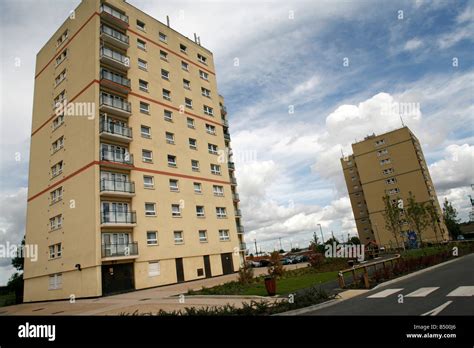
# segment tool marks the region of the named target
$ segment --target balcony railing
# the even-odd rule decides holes
[[[235,209],[235,216],[237,217],[241,217],[242,216],[241,211],[240,209]]]
[[[247,247],[246,249],[246,243],[240,243],[240,251],[246,251]]]
[[[230,181],[232,185],[237,185],[237,181],[236,178],[231,178]]]
[[[101,214],[101,223],[104,224],[135,224],[136,222],[136,212],[126,212],[110,211],[104,212],[106,211],[102,211]]]
[[[105,191],[116,192],[131,193],[135,193],[135,187],[134,182],[117,180],[101,179],[100,184],[100,190],[101,192]]]
[[[118,74],[112,73],[108,71],[104,70],[101,70],[101,79],[103,79],[108,80],[123,86],[126,87],[130,88],[131,84],[129,79]]]
[[[229,127],[229,123],[227,119],[222,118],[223,125],[226,127]]]
[[[232,140],[230,138],[230,134],[228,133],[224,133],[224,139],[225,139],[229,141]]]
[[[126,127],[114,122],[108,121],[101,121],[100,126],[100,133],[104,132],[113,135],[117,135],[132,139],[132,128]]]
[[[227,111],[226,106],[222,105],[220,107],[221,111],[221,113],[224,117],[227,113]]]
[[[116,30],[104,25],[102,25],[101,28],[101,33],[103,33],[118,40],[127,45],[129,44],[129,37],[126,35]]]
[[[138,243],[136,242],[130,242],[132,243],[112,244],[102,244],[102,258],[109,257],[133,256],[139,255],[138,254]]]
[[[107,47],[101,47],[100,50],[100,57],[106,57],[112,59],[112,60],[122,64],[123,65],[129,67],[130,65],[130,58],[118,52]]]
[[[243,234],[244,232],[244,227],[242,226],[237,226],[237,231],[239,234]]]
[[[125,15],[114,9],[106,4],[102,4],[99,11],[107,13],[116,18],[128,24],[129,21],[128,16]]]
[[[101,150],[100,155],[100,159],[103,161],[109,161],[123,164],[132,165],[133,165],[133,155],[128,153],[123,153],[112,151],[105,150]]]
[[[228,163],[228,168],[231,170],[235,170],[235,163],[230,161]]]
[[[127,112],[131,113],[131,104],[125,100],[121,98],[115,98],[105,95],[101,94],[100,97],[100,106],[104,105],[112,107]]]
[[[232,196],[234,201],[239,201],[240,199],[239,198],[239,194],[237,193],[233,193]]]

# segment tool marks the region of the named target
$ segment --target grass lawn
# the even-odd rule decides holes
[[[407,250],[401,253],[402,258],[403,257],[419,257],[425,255],[431,255],[436,254],[442,251],[449,250],[450,250],[450,247],[442,246],[431,246],[433,247],[428,247],[417,249],[413,249]]]

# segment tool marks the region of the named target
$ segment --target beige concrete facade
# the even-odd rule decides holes
[[[38,244],[39,258],[37,262],[25,261],[25,301],[33,301],[98,296],[120,290],[139,289],[220,275],[238,270],[242,262],[245,249],[228,124],[224,100],[218,93],[212,52],[123,1],[84,0],[37,54],[31,142],[26,244]],[[68,104],[62,121],[54,105],[63,91]],[[170,189],[170,180],[178,180],[178,189]],[[176,166],[170,165],[168,155],[175,156]],[[172,205],[178,205],[179,214],[172,214]],[[170,92],[170,98],[164,98],[164,89]],[[60,198],[54,201],[54,190]],[[215,208],[224,208],[219,215]]]
[[[406,204],[411,191],[417,202],[434,202],[441,219],[438,225],[438,241],[448,239],[447,229],[442,218],[442,213],[419,141],[407,126],[384,134],[368,136],[363,141],[352,144],[353,154],[340,159],[359,236],[363,245],[371,241],[389,247],[396,247],[395,239],[392,233],[386,229],[385,224],[383,198],[387,193],[394,203],[400,199]],[[433,228],[428,226],[422,236],[424,242],[436,242],[436,236]],[[409,225],[402,221],[401,228],[404,232],[409,231]],[[401,243],[402,236],[398,239]]]

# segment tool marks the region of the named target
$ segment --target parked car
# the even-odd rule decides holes
[[[288,265],[292,263],[291,259],[287,258],[283,258],[285,259],[281,259],[282,266],[283,265]]]
[[[260,265],[260,263],[252,260],[247,260],[246,263],[251,267],[259,267]]]
[[[263,259],[259,261],[259,267],[266,267],[270,265],[272,263],[269,260]]]

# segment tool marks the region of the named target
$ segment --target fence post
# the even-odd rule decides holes
[[[367,267],[364,267],[364,276],[363,274],[365,288],[367,289],[370,288],[369,280],[368,275]]]
[[[341,289],[345,288],[345,284],[344,277],[342,272],[340,272],[338,273],[339,277],[339,285]]]

